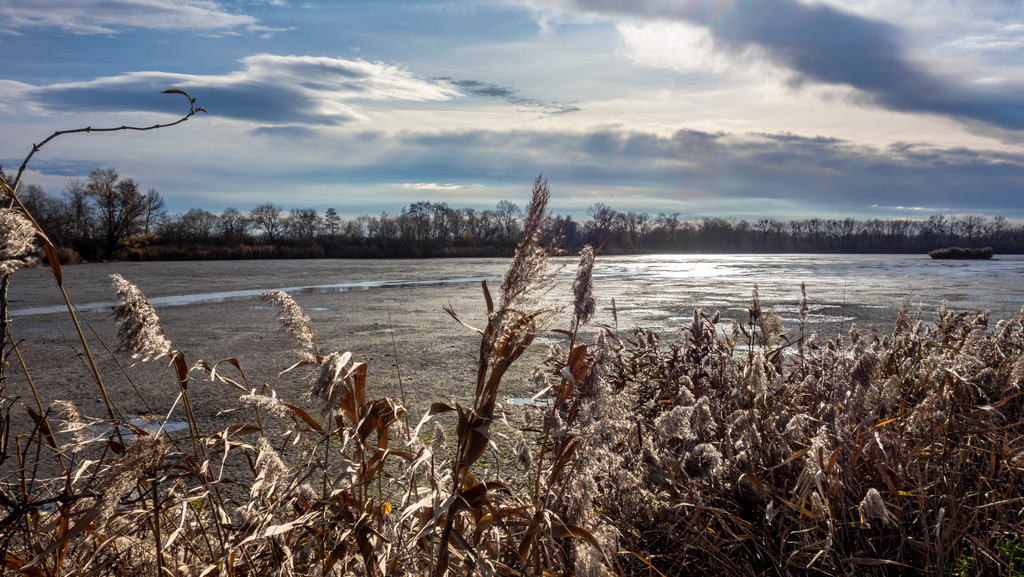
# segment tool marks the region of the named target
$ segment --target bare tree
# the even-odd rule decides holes
[[[148,235],[149,233],[154,232],[156,224],[166,217],[167,212],[165,206],[166,204],[164,199],[156,189],[151,188],[144,197],[144,202],[142,218],[143,222],[143,233]]]
[[[220,221],[217,215],[203,209],[192,208],[179,218],[182,232],[187,242],[195,244],[204,245],[210,244]]]
[[[289,232],[293,238],[305,242],[312,243],[314,239],[319,233],[323,225],[322,219],[318,214],[316,210],[312,208],[306,208],[304,209],[291,209],[289,217],[287,220]]]
[[[247,237],[250,224],[249,219],[235,207],[228,207],[222,213],[219,218],[219,229],[222,241],[226,244],[233,246],[243,243]]]
[[[86,184],[77,178],[68,182],[63,193],[63,197],[67,213],[66,217],[68,221],[70,236],[76,240],[90,239],[94,226],[93,222],[94,214],[93,208],[90,203]]]
[[[495,210],[495,217],[497,221],[500,232],[504,240],[511,241],[517,237],[519,232],[519,219],[523,213],[519,206],[512,202],[507,200],[502,200],[497,203]]]
[[[107,257],[112,255],[119,242],[138,231],[144,207],[144,199],[136,182],[130,178],[119,180],[119,176],[115,169],[102,169],[96,168],[90,174],[86,189],[88,196],[92,199],[96,206],[100,229],[104,237]]]
[[[263,236],[266,243],[271,244],[277,244],[287,229],[287,225],[286,220],[282,213],[283,209],[282,207],[273,203],[262,203],[252,210],[250,214],[250,219],[255,229],[259,231]]]

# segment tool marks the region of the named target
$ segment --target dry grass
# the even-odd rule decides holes
[[[593,251],[584,251],[573,291],[572,323],[534,374],[539,404],[509,416],[499,402],[502,379],[555,313],[539,298],[552,288],[547,249],[539,243],[547,216],[547,185],[538,179],[519,247],[495,299],[483,284],[488,324],[475,330],[481,339],[471,406],[438,400],[410,427],[408,409],[397,399],[376,398],[358,353],[319,351],[310,318],[283,292],[265,297],[283,310],[279,320],[299,339],[301,361],[285,370],[309,383],[309,408],[283,402],[268,386],[252,387],[237,360],[187,363],[184,352],[173,349],[146,297],[125,279],[115,279],[122,302],[121,350],[142,360],[167,363],[180,394],[163,423],[186,421],[186,429],[158,431],[116,418],[116,401],[106,419],[83,418],[70,403],[34,407],[3,395],[3,470],[15,471],[0,481],[0,554],[6,571],[28,575],[564,575],[1023,574],[1022,520],[1024,332],[1020,317],[990,325],[987,316],[940,310],[937,325],[920,323],[905,304],[890,335],[859,331],[817,342],[801,328],[787,339],[776,315],[754,293],[747,323],[730,329],[700,309],[671,342],[641,328],[623,335],[611,327],[587,325],[593,312]],[[217,382],[238,397],[238,423],[218,432],[202,431],[189,406],[188,384],[201,377]],[[29,413],[36,427],[19,435],[8,434],[11,411]]]

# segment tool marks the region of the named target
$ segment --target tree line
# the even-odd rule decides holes
[[[328,257],[363,258],[388,257],[495,256],[511,255],[521,231],[522,208],[508,200],[500,200],[493,209],[458,208],[443,202],[416,201],[395,214],[365,215],[345,220],[331,207],[322,214],[312,208],[286,208],[272,202],[262,203],[246,211],[231,206],[218,214],[198,207],[171,215],[161,194],[152,187],[144,193],[140,184],[110,168],[95,168],[85,180],[70,180],[59,196],[50,195],[37,185],[26,185],[20,193],[23,203],[48,233],[66,260],[128,259],[139,260]],[[587,219],[577,220],[567,215],[554,215],[547,238],[570,253],[587,244],[603,246],[603,254],[694,252],[703,253],[772,253],[791,252],[858,253],[923,253],[946,246],[993,247],[997,254],[1024,253],[1024,226],[1000,216],[989,218],[978,215],[934,215],[924,220],[890,219],[815,218],[783,221],[772,218],[745,220],[717,218],[684,219],[677,213],[620,212],[602,202],[590,206]]]

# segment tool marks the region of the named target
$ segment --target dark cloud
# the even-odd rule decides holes
[[[317,131],[308,127],[300,126],[262,126],[249,131],[254,136],[267,136],[290,139],[306,139],[311,138],[317,135]]]
[[[218,195],[207,200],[189,198],[192,205],[219,206],[227,197],[260,200],[260,190],[287,189],[301,197],[304,190],[338,190],[339,197],[323,197],[323,203],[340,201],[369,213],[399,210],[414,193],[431,200],[450,200],[460,205],[493,206],[496,201],[484,188],[460,189],[456,197],[443,190],[390,188],[383,185],[407,183],[448,183],[525,191],[539,171],[551,180],[557,210],[577,210],[599,200],[621,210],[680,211],[690,215],[791,218],[809,216],[907,216],[894,207],[936,207],[954,212],[998,214],[1011,218],[1024,218],[1024,154],[904,142],[880,148],[839,139],[788,133],[744,134],[682,130],[662,135],[611,127],[583,132],[466,130],[437,133],[403,132],[393,135],[370,130],[340,137],[331,131],[316,131],[317,144],[329,152],[317,165],[316,154],[293,168],[287,163],[250,163],[242,173],[233,172],[225,183],[222,163],[200,162],[168,183],[154,182],[161,191],[216,190]],[[46,175],[81,177],[99,163],[89,160],[39,158],[32,168]],[[309,129],[301,126],[265,126],[252,131],[262,137],[310,139]],[[11,170],[20,161],[4,158],[2,165]],[[125,165],[122,173],[149,178]],[[249,200],[232,200],[246,206]]]
[[[620,2],[613,0],[574,0],[577,9],[602,13],[677,20],[708,27],[718,48],[739,51],[754,46],[761,47],[777,63],[796,73],[795,82],[810,81],[851,86],[862,91],[875,103],[891,110],[937,114],[1013,130],[1024,130],[1024,84],[1018,82],[1001,85],[977,85],[958,79],[939,76],[912,61],[902,41],[903,33],[899,28],[884,22],[852,14],[821,3],[808,4],[797,0],[737,0],[730,2],[707,0]]]
[[[545,114],[556,115],[570,114],[582,111],[579,107],[572,103],[564,103],[545,101],[520,96],[517,90],[511,88],[470,79],[454,79],[450,77],[439,77],[434,80],[448,83],[464,92],[481,97],[501,99],[532,112],[541,112]]]
[[[81,178],[86,176],[95,168],[105,163],[95,161],[83,160],[49,159],[41,159],[35,158],[29,166],[31,170],[47,176],[61,176]],[[24,159],[0,159],[0,166],[4,167],[5,171],[15,172]]]
[[[168,88],[180,88],[196,97],[199,105],[219,116],[270,125],[341,125],[360,118],[359,108],[373,101],[429,101],[446,100],[457,94],[450,86],[420,79],[400,67],[380,63],[324,57],[259,54],[243,58],[241,70],[223,75],[189,75],[160,72],[136,72],[84,82],[38,86],[19,85],[18,95],[32,104],[52,112],[107,112],[123,110],[177,114],[182,112],[183,101],[177,95],[159,96],[160,92]]]
[[[608,128],[581,134],[526,131],[501,132],[482,130],[432,134],[402,133],[374,163],[324,172],[317,178],[377,182],[476,182],[498,187],[527,181],[542,171],[554,185],[597,192],[629,190],[638,198],[607,199],[622,210],[701,200],[705,214],[735,214],[734,206],[747,206],[745,213],[791,217],[794,205],[805,215],[844,214],[865,215],[871,206],[941,206],[960,211],[983,211],[1024,218],[1024,198],[1019,192],[1024,181],[1024,154],[937,147],[918,143],[905,143],[880,149],[833,138],[805,137],[789,133],[736,135],[687,130],[664,136]]]
[[[266,123],[301,123],[339,125],[353,120],[354,116],[335,113],[326,116],[317,110],[318,101],[308,93],[291,85],[276,85],[256,80],[241,80],[229,85],[209,85],[197,82],[182,81],[173,75],[152,74],[121,82],[47,87],[29,94],[35,103],[55,112],[72,112],[76,111],[105,112],[120,110],[182,114],[188,110],[187,105],[180,96],[159,94],[166,88],[179,88],[197,96],[198,104],[217,116]]]
[[[510,88],[504,87],[475,80],[458,80],[448,77],[441,77],[436,80],[449,82],[449,83],[466,92],[479,96],[507,99],[515,97],[516,91]]]

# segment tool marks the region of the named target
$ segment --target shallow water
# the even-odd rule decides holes
[[[121,357],[126,373],[104,349],[115,349],[118,326],[108,311],[116,295],[108,275],[118,273],[137,285],[153,303],[173,346],[187,354],[190,365],[199,360],[237,359],[245,374],[221,364],[232,378],[247,380],[246,389],[270,384],[284,400],[302,405],[309,381],[303,372],[280,373],[295,362],[295,341],[273,320],[279,311],[260,302],[257,295],[270,289],[289,289],[310,317],[321,351],[351,351],[371,368],[372,394],[404,399],[409,407],[424,407],[438,400],[472,401],[480,343],[478,336],[449,317],[442,307],[451,307],[469,326],[486,325],[486,311],[480,283],[485,278],[494,298],[510,259],[447,259],[443,260],[308,260],[90,264],[65,267],[64,282],[101,369],[108,392],[125,415],[161,413],[173,405],[180,390],[164,362],[137,364]],[[1024,256],[971,262],[934,261],[920,256],[804,255],[674,255],[633,257],[598,257],[594,271],[597,314],[583,336],[588,341],[595,325],[617,326],[627,338],[635,325],[659,332],[663,342],[678,338],[698,307],[721,312],[723,320],[745,321],[752,291],[757,284],[764,308],[776,307],[792,337],[799,334],[798,302],[801,282],[806,282],[810,313],[806,331],[831,336],[857,326],[873,325],[879,333],[891,331],[897,309],[907,294],[928,322],[944,300],[951,310],[991,310],[993,320],[1016,317],[1024,300]],[[105,415],[105,406],[94,385],[52,274],[43,269],[21,269],[12,278],[9,295],[13,332],[45,404],[59,398],[74,401],[85,415]],[[238,389],[214,383],[197,370],[190,395],[199,423],[213,431],[235,423]],[[502,404],[532,403],[530,370],[544,360],[549,345],[565,340],[564,335],[544,329],[502,382]],[[569,327],[575,261],[567,258],[546,304],[569,306],[549,328]],[[31,394],[20,370],[11,372],[7,391],[26,396]],[[169,418],[173,427],[185,419],[179,412]]]
[[[406,287],[477,283],[483,280],[500,281],[500,277],[489,279],[482,277],[436,279],[397,281],[367,281],[307,286],[281,287],[277,289],[294,296],[314,294],[323,294],[382,288],[402,288]],[[236,300],[254,299],[271,289],[240,289],[242,290],[207,292],[147,298],[154,307],[180,306]],[[10,317],[64,313],[67,307],[63,305],[53,306],[31,307],[13,310]],[[80,304],[76,306],[78,310],[91,312],[102,311],[112,311],[119,303],[112,301]],[[322,306],[310,310],[329,310]],[[257,305],[252,308],[277,308]]]
[[[636,325],[660,331],[677,329],[692,318],[692,309],[721,310],[725,319],[744,320],[755,284],[765,307],[775,306],[788,327],[799,322],[796,306],[802,281],[806,284],[810,313],[810,329],[833,333],[854,323],[888,329],[903,299],[909,295],[914,308],[921,307],[923,320],[934,319],[934,312],[944,301],[951,310],[990,310],[994,319],[1017,316],[1024,301],[1024,257],[1015,256],[983,261],[934,261],[923,255],[661,255],[630,257],[598,257],[594,270],[594,284],[600,307],[597,322],[627,328]],[[478,284],[485,279],[495,291],[509,259],[358,260],[226,261],[175,263],[116,263],[66,267],[66,285],[87,296],[77,299],[80,311],[104,311],[115,305],[106,275],[117,271],[140,286],[157,309],[213,302],[251,300],[256,308],[258,295],[274,288],[299,296],[351,291],[387,291],[388,298],[402,301],[402,295],[423,288],[443,296],[460,286]],[[11,315],[17,317],[62,313],[64,308],[45,271],[19,271],[20,278],[11,285]],[[573,260],[558,275],[563,285],[569,284],[575,272]],[[554,292],[556,299],[570,299],[567,289]]]

